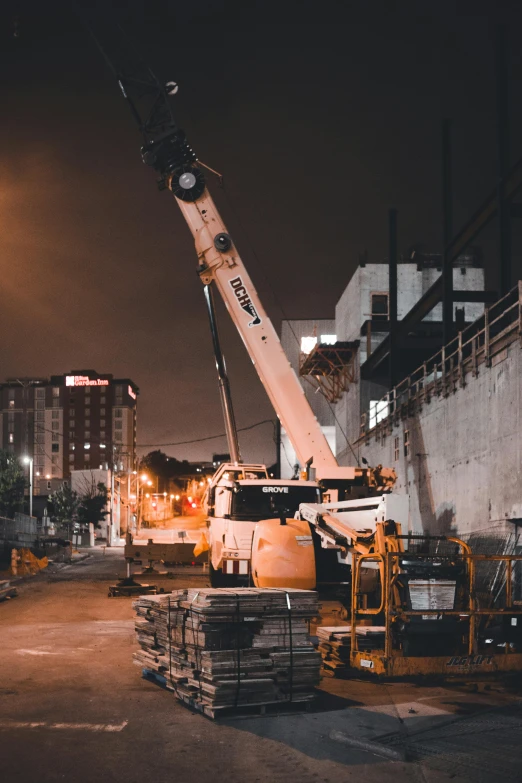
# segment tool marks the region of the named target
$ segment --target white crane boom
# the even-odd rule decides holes
[[[199,262],[199,273],[204,285],[215,283],[238,330],[264,387],[302,465],[312,459],[318,476],[327,474],[331,479],[338,469],[337,462],[304,393],[303,389],[284,352],[277,334],[264,309],[248,273],[209,192],[205,189],[202,196],[195,201],[184,201],[176,199],[193,235]],[[351,477],[343,468],[343,477]]]

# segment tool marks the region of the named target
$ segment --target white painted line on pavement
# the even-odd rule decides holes
[[[18,649],[17,652],[23,655],[31,655],[35,656],[44,655],[60,655],[60,653],[51,651],[44,650],[28,649]]]
[[[80,723],[58,723],[38,722],[2,721],[0,724],[0,730],[19,729],[30,729],[39,728],[65,730],[77,730],[101,732],[121,732],[127,725],[128,721],[118,724],[102,724]]]

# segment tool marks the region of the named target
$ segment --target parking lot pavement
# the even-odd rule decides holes
[[[225,776],[228,783],[337,783],[348,781],[427,783],[447,781],[514,781],[521,759],[515,740],[521,724],[517,698],[500,687],[421,687],[405,683],[381,684],[359,680],[323,680],[315,708],[308,713],[211,721],[186,709],[169,693],[141,679],[139,670],[131,662],[135,646],[131,600],[107,598],[107,587],[125,570],[121,550],[106,550],[105,554],[96,548],[89,559],[22,583],[19,597],[0,606],[0,758],[2,783],[52,783],[56,781],[141,783],[145,780],[209,783]],[[206,583],[206,575],[199,569],[177,569],[173,578],[161,582],[167,589]]]

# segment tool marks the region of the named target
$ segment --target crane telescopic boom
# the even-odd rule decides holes
[[[143,136],[142,160],[157,171],[159,187],[171,190],[192,233],[198,258],[198,272],[204,286],[215,284],[242,339],[278,417],[290,440],[302,466],[313,465],[317,480],[328,480],[333,487],[337,482],[369,486],[378,491],[391,488],[396,477],[393,470],[364,467],[340,467],[307,400],[303,389],[284,352],[274,327],[266,313],[239,253],[206,186],[203,170],[182,129],[178,127],[172,106],[172,97],[179,89],[174,81],[161,82],[118,24],[111,32],[110,50],[118,50],[117,65],[107,55],[99,38],[83,19],[113,72]]]

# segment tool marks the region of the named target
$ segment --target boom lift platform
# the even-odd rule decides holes
[[[434,675],[447,677],[471,673],[482,675],[522,671],[522,554],[473,554],[469,546],[459,538],[402,534],[401,525],[390,516],[394,511],[401,513],[400,496],[384,495],[378,498],[337,503],[301,505],[295,520],[266,520],[259,523],[254,538],[252,563],[255,585],[274,587],[295,576],[292,586],[298,586],[303,575],[321,573],[320,562],[325,552],[337,551],[337,561],[349,567],[344,600],[349,633],[350,667],[352,671],[387,677]],[[288,533],[303,540],[307,533],[319,545],[292,549],[288,544]],[[383,633],[365,635],[362,647],[360,630],[369,626],[381,628]]]

